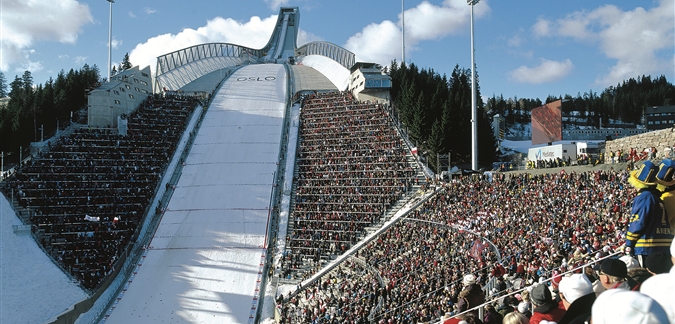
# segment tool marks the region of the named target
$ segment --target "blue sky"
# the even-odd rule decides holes
[[[549,95],[578,94],[591,90],[597,92],[628,78],[644,75],[665,75],[671,83],[675,77],[675,0],[635,1],[592,1],[584,0],[548,1],[508,1],[484,0],[474,6],[476,64],[483,97],[502,94],[508,98],[545,98]],[[354,52],[358,60],[388,65],[393,60],[401,61],[401,1],[387,0],[354,1],[298,0],[273,0],[221,1],[117,0],[113,5],[113,63],[119,63],[125,53],[129,53],[133,64],[155,68],[156,56],[193,45],[211,42],[228,42],[260,49],[267,43],[280,6],[298,6],[301,14],[298,45],[317,40],[332,42]],[[62,69],[81,68],[84,63],[98,66],[103,76],[107,75],[109,1],[101,0],[0,0],[0,67],[8,81],[30,69],[36,83],[42,83]],[[442,74],[450,74],[455,65],[470,69],[470,10],[465,0],[425,1],[405,0],[406,61]]]

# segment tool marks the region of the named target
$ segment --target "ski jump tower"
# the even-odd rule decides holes
[[[330,59],[343,67],[348,71],[355,63],[355,54],[335,44],[321,41],[308,43],[298,48],[297,43],[300,15],[298,7],[282,7],[279,12],[277,22],[267,45],[260,49],[256,49],[229,43],[209,43],[192,46],[157,57],[156,73],[154,85],[154,92],[179,90],[188,84],[202,77],[217,71],[219,75],[225,75],[232,70],[243,65],[273,63],[293,63],[302,61],[304,57],[317,55]]]

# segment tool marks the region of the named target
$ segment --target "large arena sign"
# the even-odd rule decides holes
[[[264,77],[239,77],[235,80],[240,81],[275,81],[276,79],[276,77],[272,76],[268,76]]]

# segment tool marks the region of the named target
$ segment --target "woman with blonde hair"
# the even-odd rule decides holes
[[[516,312],[512,312],[512,313],[507,314],[504,318],[502,322],[504,324],[529,324],[529,319],[524,315],[520,313]]]

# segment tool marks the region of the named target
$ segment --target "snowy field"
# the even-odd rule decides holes
[[[55,265],[31,237],[29,233],[15,234],[12,229],[12,225],[21,225],[21,221],[16,216],[5,196],[0,194],[0,323],[45,323],[74,304],[86,298],[87,294],[69,279],[60,268]]]

